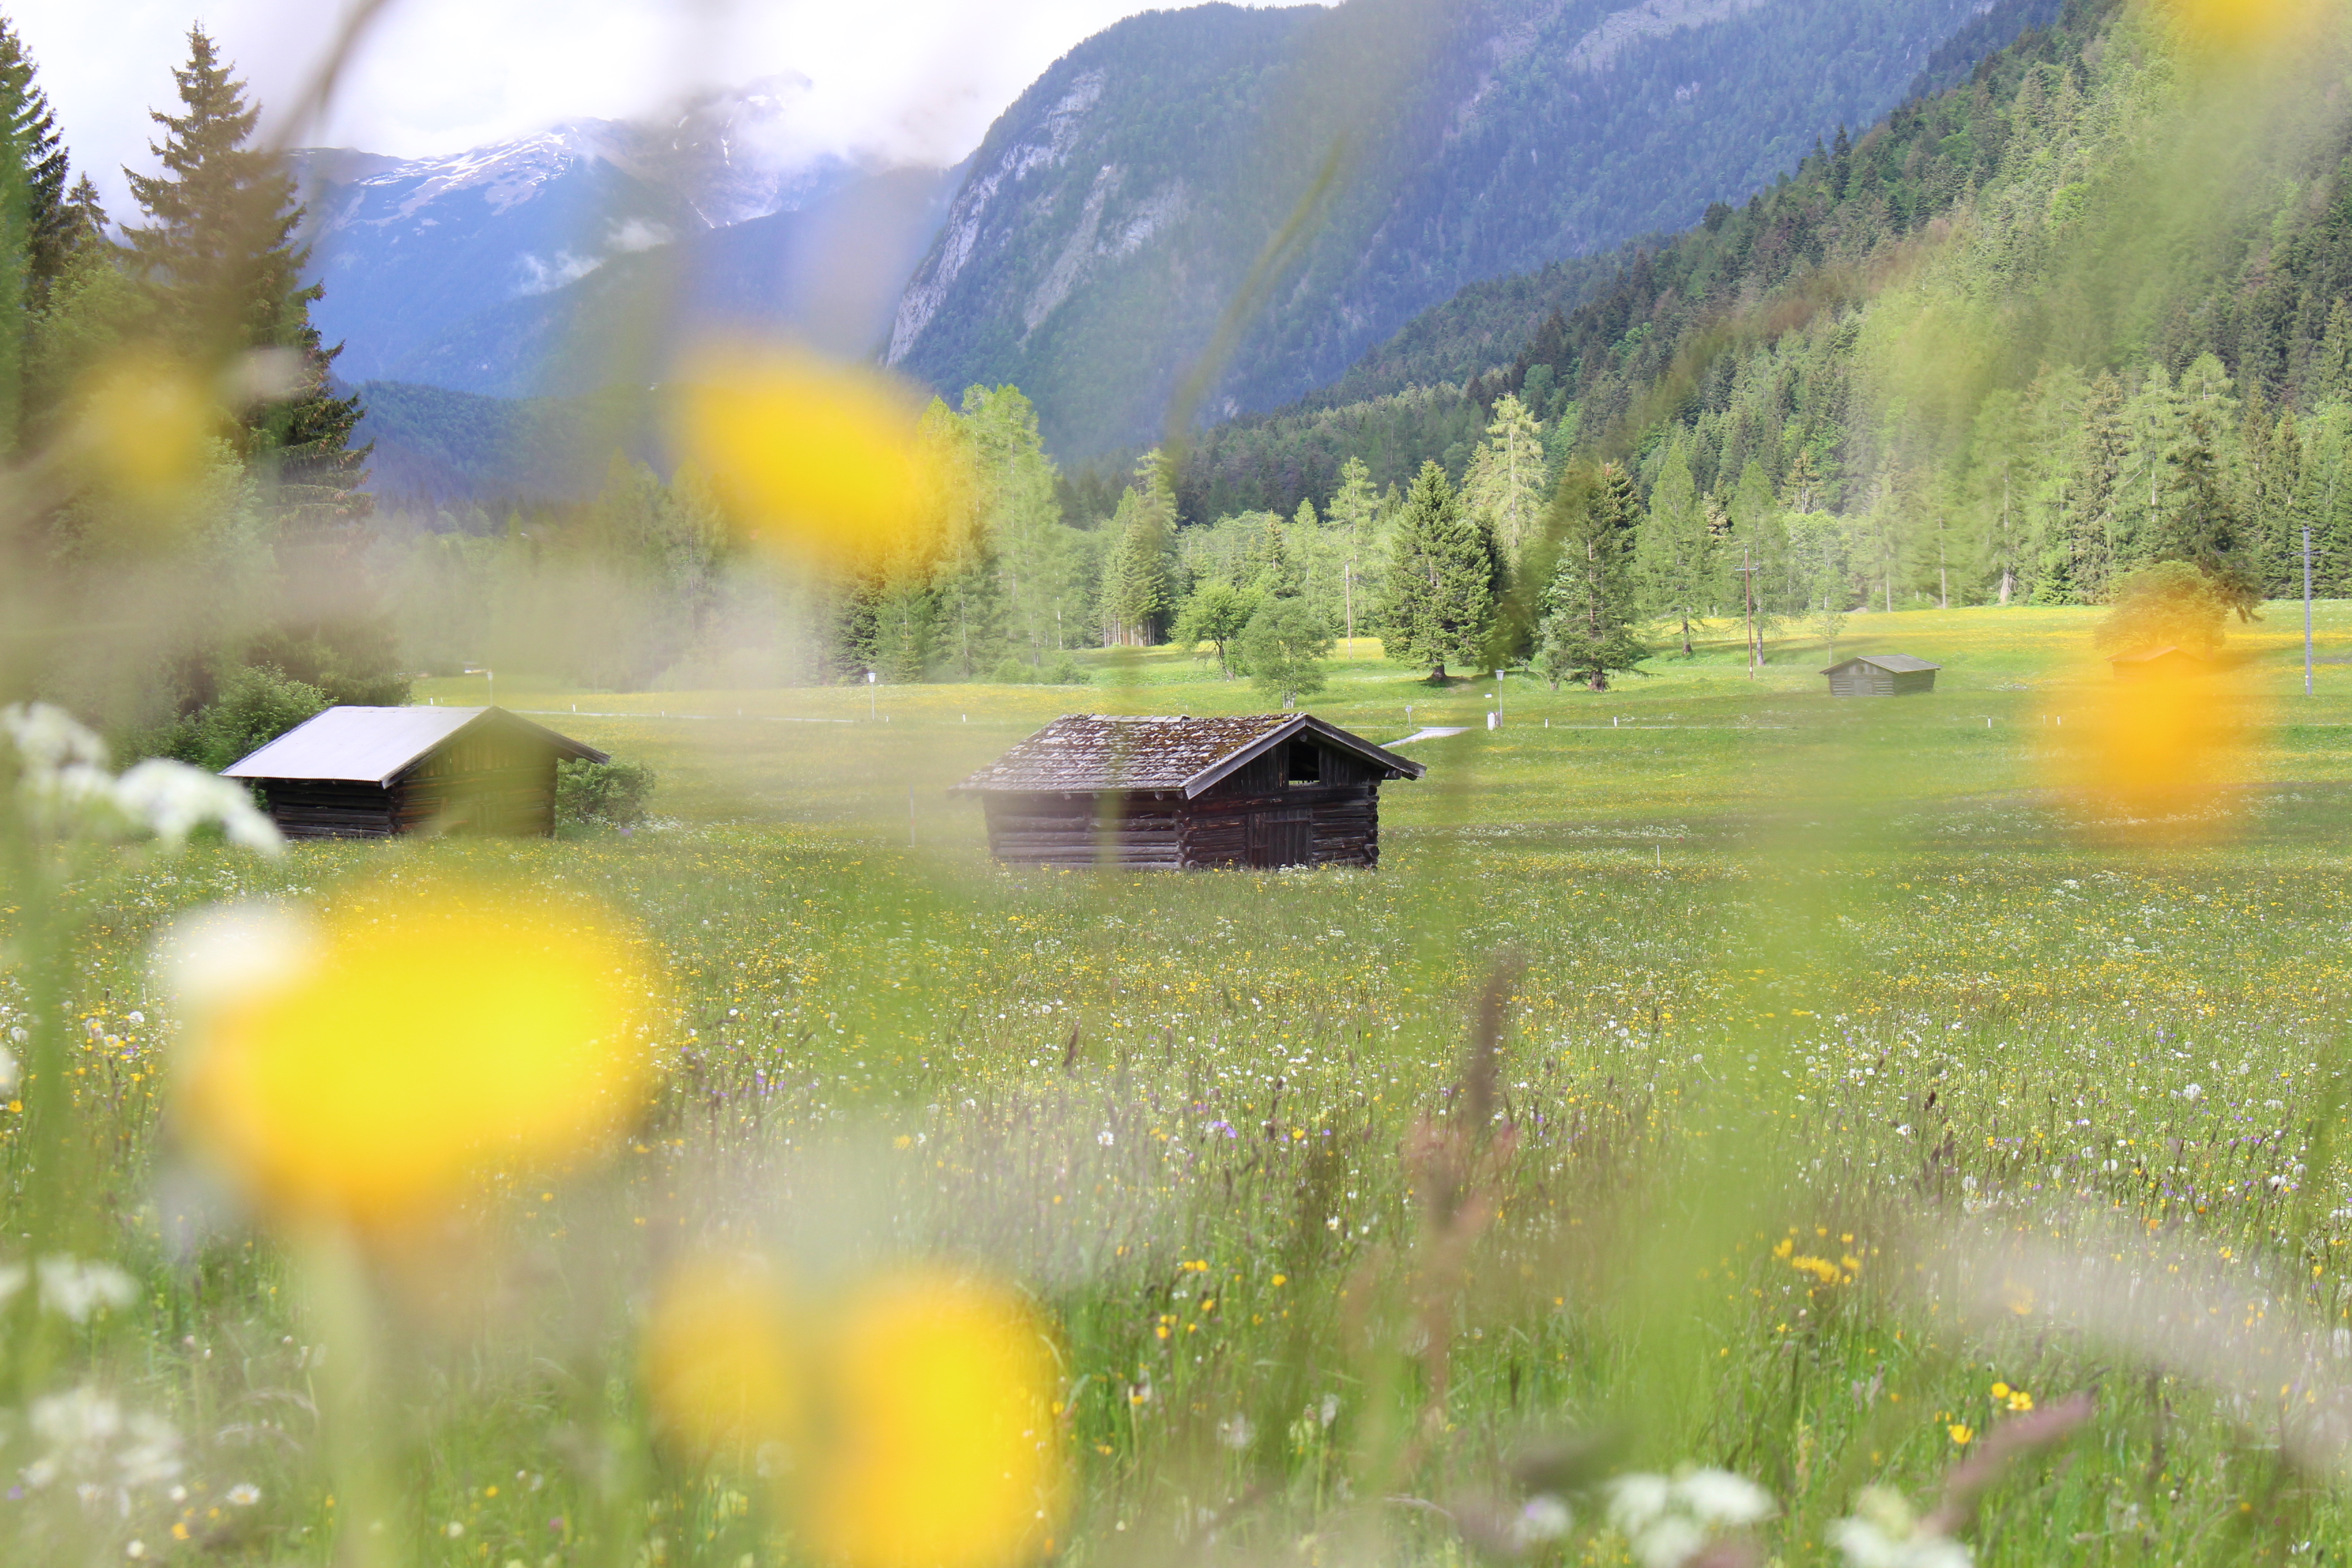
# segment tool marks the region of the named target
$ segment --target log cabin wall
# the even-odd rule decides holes
[[[1377,866],[1377,777],[1359,758],[1298,740],[1252,761],[1188,803],[1183,865],[1274,868],[1296,865]]]
[[[392,784],[396,830],[404,833],[422,829],[457,835],[549,836],[553,832],[557,757],[545,744],[530,735],[488,730],[458,735],[422,759]]]
[[[396,830],[394,792],[373,784],[310,780],[264,780],[261,784],[268,815],[279,830],[289,840],[392,836]]]
[[[1074,792],[1053,794],[1010,794],[985,797],[983,804],[992,855],[1012,863],[1082,868],[1102,865],[1139,868],[1179,868],[1182,862],[1181,799],[1156,793]]]
[[[1307,718],[1182,719],[1073,715],[1055,721],[956,788],[982,796],[992,855],[1007,864],[1141,868],[1282,868],[1327,864],[1370,868],[1378,865],[1377,791],[1387,778],[1419,778],[1424,769]]]

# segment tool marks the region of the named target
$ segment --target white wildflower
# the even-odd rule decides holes
[[[1664,1513],[1671,1495],[1671,1484],[1664,1476],[1643,1473],[1633,1473],[1614,1478],[1608,1485],[1608,1520],[1612,1527],[1630,1539]]]
[[[225,1500],[233,1506],[248,1507],[255,1505],[260,1500],[261,1494],[258,1488],[250,1483],[239,1483],[231,1487],[225,1494]]]
[[[1679,1568],[1706,1544],[1707,1533],[1699,1524],[1677,1513],[1659,1519],[1632,1539],[1633,1551],[1644,1568]]]
[[[80,1324],[98,1309],[123,1309],[136,1300],[137,1288],[131,1277],[119,1268],[104,1262],[88,1262],[59,1255],[41,1259],[38,1269],[42,1306]]]
[[[1699,1469],[1678,1478],[1673,1484],[1674,1496],[1703,1524],[1734,1529],[1748,1527],[1770,1517],[1774,1510],[1772,1495],[1749,1479],[1722,1469]]]
[[[1217,1430],[1218,1440],[1225,1447],[1237,1451],[1247,1448],[1254,1440],[1255,1434],[1254,1426],[1244,1415],[1235,1415],[1220,1422]]]
[[[1539,1494],[1528,1500],[1511,1522],[1508,1531],[1510,1543],[1523,1552],[1538,1545],[1563,1539],[1572,1528],[1572,1514],[1565,1502],[1551,1494]]]
[[[181,1472],[178,1433],[165,1421],[152,1415],[139,1413],[131,1416],[131,1441],[114,1458],[120,1480],[125,1488],[138,1489],[174,1479]]]
[[[29,1415],[34,1435],[56,1454],[79,1453],[103,1448],[124,1430],[124,1416],[118,1403],[87,1385],[58,1394],[35,1399]]]
[[[1856,1516],[1832,1522],[1826,1533],[1851,1568],[1971,1568],[1974,1560],[1969,1547],[1924,1528],[1902,1496],[1885,1488],[1865,1488],[1856,1500]]]
[[[118,778],[107,767],[107,748],[100,738],[55,706],[35,703],[0,708],[0,740],[16,757],[18,805],[37,826],[48,833],[109,835],[144,831],[177,848],[198,826],[215,823],[236,843],[272,855],[283,849],[283,839],[244,787],[180,762],[152,758],[136,763]]]
[[[285,844],[275,825],[254,805],[250,793],[240,784],[176,761],[151,757],[133,765],[113,783],[113,799],[124,816],[172,847],[180,846],[195,827],[210,823],[218,824],[232,842],[269,855],[280,852]]]
[[[163,977],[187,1014],[199,1014],[284,982],[305,971],[318,944],[314,931],[305,920],[292,911],[258,905],[236,905],[205,910],[174,921],[157,946]]]
[[[1114,1146],[1116,1141],[1114,1132],[1108,1129],[1104,1129],[1097,1132],[1097,1144],[1107,1148]]]

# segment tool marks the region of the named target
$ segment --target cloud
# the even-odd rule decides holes
[[[656,113],[698,89],[799,74],[808,85],[788,103],[782,132],[799,151],[875,154],[894,161],[951,163],[974,147],[994,116],[1060,54],[1150,0],[890,0],[857,7],[822,0],[391,0],[371,26],[322,124],[302,128],[296,140],[414,158],[523,136],[567,120]],[[78,166],[92,173],[119,215],[124,200],[120,164],[148,169],[149,109],[173,105],[172,68],[185,58],[185,31],[198,15],[267,108],[281,112],[299,99],[340,23],[340,5],[301,0],[16,0],[9,12],[36,58]]]

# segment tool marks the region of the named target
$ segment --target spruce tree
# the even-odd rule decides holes
[[[1126,490],[1108,526],[1113,540],[1102,571],[1100,603],[1104,641],[1108,646],[1150,646],[1160,641],[1167,614],[1177,599],[1168,561],[1175,521],[1174,501],[1165,462],[1155,449],[1138,463],[1137,484]]]
[[[84,214],[76,208],[86,189],[92,206],[96,198],[86,175],[71,194],[68,190],[68,156],[59,138],[51,105],[37,80],[35,65],[12,23],[0,17],[0,126],[9,140],[21,182],[18,191],[30,306],[37,310],[46,300],[47,288],[62,273],[82,235]]]
[[[1433,683],[1445,682],[1448,664],[1477,666],[1485,659],[1493,629],[1499,574],[1492,536],[1467,510],[1444,472],[1434,460],[1425,460],[1405,500],[1396,529],[1384,610],[1386,656],[1400,662],[1429,668]]]
[[[1554,504],[1552,523],[1559,545],[1558,563],[1541,602],[1538,668],[1556,690],[1563,679],[1580,679],[1596,691],[1605,689],[1611,671],[1633,669],[1650,652],[1632,632],[1637,608],[1628,570],[1642,509],[1638,493],[1622,468],[1612,464],[1566,477]]]
[[[2221,432],[2212,412],[2204,405],[2191,405],[2182,417],[2179,436],[2168,459],[2169,469],[2152,561],[2184,561],[2202,570],[2240,618],[2248,620],[2263,595],[2252,552],[2221,455]]]
[[[150,113],[165,136],[150,147],[164,171],[152,176],[124,170],[131,194],[147,222],[125,229],[129,260],[148,291],[152,331],[165,342],[200,361],[221,361],[251,350],[291,350],[294,366],[280,396],[247,414],[243,443],[247,456],[276,470],[284,500],[308,521],[322,522],[362,511],[365,451],[349,444],[362,412],[358,398],[333,395],[330,369],[341,348],[324,347],[308,309],[324,294],[321,286],[301,282],[310,251],[293,237],[303,216],[291,175],[278,158],[251,144],[259,112],[201,26],[190,30],[190,63],[174,72],[183,114]]]

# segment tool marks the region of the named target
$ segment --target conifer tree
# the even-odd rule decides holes
[[[1150,646],[1159,642],[1164,619],[1176,596],[1168,559],[1175,523],[1174,500],[1165,463],[1156,449],[1140,459],[1136,471],[1137,483],[1125,492],[1108,526],[1113,541],[1103,568],[1100,599],[1105,645]]]
[[[1428,668],[1433,683],[1446,681],[1448,664],[1476,665],[1485,658],[1493,628],[1499,574],[1492,537],[1467,511],[1444,470],[1433,460],[1425,460],[1404,500],[1394,537],[1384,614],[1386,654],[1399,662]]]
[[[2150,560],[2188,562],[2206,574],[2226,602],[2243,619],[2250,619],[2263,595],[2246,533],[2220,453],[2221,435],[2213,412],[2204,404],[2192,404],[2184,414],[2179,437],[2168,459],[2169,468],[2159,530]]]
[[[1362,564],[1374,522],[1379,513],[1379,499],[1370,482],[1367,467],[1360,458],[1350,456],[1342,466],[1340,483],[1328,501],[1328,513],[1333,527],[1343,530],[1343,635],[1352,639],[1355,634],[1357,596],[1364,579]]]
[[[1693,616],[1703,604],[1709,574],[1711,540],[1690,467],[1687,439],[1677,432],[1654,487],[1651,502],[1639,525],[1634,546],[1634,571],[1646,606],[1653,613],[1679,619],[1682,650],[1685,657],[1693,655]]]
[[[125,229],[129,260],[148,291],[152,331],[163,342],[200,361],[220,361],[251,349],[291,350],[296,362],[287,395],[249,413],[244,432],[246,455],[275,469],[284,500],[312,523],[362,510],[365,451],[349,444],[362,411],[357,397],[335,397],[331,384],[331,363],[341,350],[325,348],[308,313],[324,289],[300,281],[310,252],[293,238],[302,217],[292,178],[281,161],[251,144],[259,112],[201,26],[190,30],[190,62],[173,72],[183,114],[151,113],[164,137],[150,146],[164,172],[151,176],[125,169],[130,190],[146,222]]]
[[[1462,486],[1465,504],[1494,534],[1506,567],[1517,569],[1536,534],[1549,485],[1540,424],[1514,395],[1506,394],[1496,405],[1482,444],[1472,458]]]
[[[1759,628],[1779,614],[1798,607],[1775,590],[1788,576],[1789,545],[1786,523],[1762,464],[1751,457],[1743,467],[1728,507],[1732,529],[1728,549],[1743,554],[1742,567],[1749,568]]]
[[[1622,467],[1612,464],[1566,476],[1555,502],[1552,522],[1559,546],[1558,563],[1542,598],[1537,667],[1556,690],[1564,679],[1581,679],[1595,691],[1605,689],[1610,672],[1633,669],[1650,652],[1633,633],[1636,603],[1630,578],[1630,561],[1642,511],[1638,492]]]
[[[1304,574],[1291,548],[1287,530],[1279,517],[1269,513],[1250,545],[1243,563],[1241,585],[1265,598],[1297,597],[1304,588]]]
[[[22,205],[22,230],[28,287],[27,302],[37,310],[45,302],[48,287],[64,269],[81,234],[83,216],[76,205],[87,189],[92,205],[97,198],[86,177],[70,194],[68,188],[68,157],[58,132],[53,109],[37,79],[35,65],[12,23],[0,17],[0,132],[8,136],[21,185],[15,194]]]

